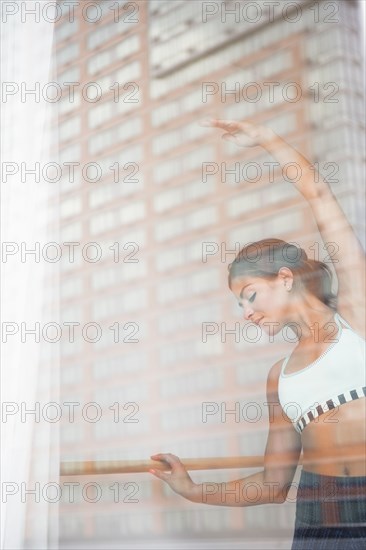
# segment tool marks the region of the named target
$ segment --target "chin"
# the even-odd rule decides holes
[[[260,324],[261,327],[266,333],[275,335],[277,334],[281,331],[282,327],[281,323],[274,321],[266,319],[264,319]],[[271,324],[266,324],[269,323]]]

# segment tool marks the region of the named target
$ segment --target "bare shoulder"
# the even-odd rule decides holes
[[[267,381],[267,394],[277,394],[278,392],[278,382],[281,371],[282,363],[283,365],[284,358],[282,358],[282,359],[273,364],[268,374]]]
[[[280,406],[280,401],[278,395],[278,381],[280,377],[282,365],[285,359],[283,358],[273,364],[268,373],[267,378],[267,386],[266,391],[268,400],[271,402],[277,402]]]

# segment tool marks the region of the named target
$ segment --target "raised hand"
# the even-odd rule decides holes
[[[284,178],[295,186],[307,201],[318,199],[320,195],[328,191],[328,186],[326,182],[307,159],[282,138],[269,128],[248,122],[233,121],[214,119],[207,119],[200,122],[201,126],[217,128],[225,131],[221,138],[232,142],[241,147],[249,147],[259,145],[268,151],[278,162],[282,169],[282,173]]]
[[[166,482],[170,486],[173,491],[182,496],[189,499],[193,495],[194,489],[198,487],[189,476],[186,469],[178,457],[170,453],[159,453],[151,456],[152,459],[165,463],[170,467],[172,473],[166,473],[160,470],[150,469],[149,471],[158,478]]]
[[[234,143],[239,147],[251,147],[259,145],[263,146],[267,143],[275,139],[276,135],[272,130],[263,126],[247,122],[232,121],[216,119],[206,119],[200,122],[201,126],[218,128],[225,131],[221,138]]]

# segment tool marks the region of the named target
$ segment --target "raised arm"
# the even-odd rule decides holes
[[[345,317],[356,331],[365,336],[366,282],[366,263],[365,254],[360,243],[329,185],[314,168],[308,160],[284,140],[274,134],[272,140],[265,141],[263,146],[283,167],[286,163],[295,162],[300,168],[301,177],[296,185],[299,191],[308,202],[320,234],[331,258],[338,280],[338,312]],[[298,175],[294,174],[291,178],[296,179]]]
[[[365,336],[366,326],[365,316],[366,302],[366,261],[364,252],[360,243],[345,215],[338,203],[329,185],[314,168],[310,161],[269,128],[246,122],[241,122],[211,119],[200,124],[217,128],[225,131],[223,139],[233,142],[240,147],[261,146],[265,149],[278,161],[282,168],[289,163],[296,163],[292,170],[287,166],[286,171],[287,178],[291,181],[308,203],[322,238],[331,258],[338,280],[338,310],[358,333]]]

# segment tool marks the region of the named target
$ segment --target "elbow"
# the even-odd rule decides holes
[[[276,492],[274,496],[274,503],[278,504],[282,504],[286,502],[287,498],[290,488],[290,486],[285,486],[280,488],[279,488]]]
[[[287,495],[289,491],[289,485],[284,485],[282,479],[281,481],[277,480],[276,481],[272,480],[265,479],[264,484],[266,488],[266,494],[265,499],[266,503],[275,504],[281,504],[285,502],[287,498]]]
[[[288,495],[284,495],[284,492],[281,492],[276,495],[275,494],[275,498],[274,503],[277,504],[283,504],[286,500],[286,496]]]

